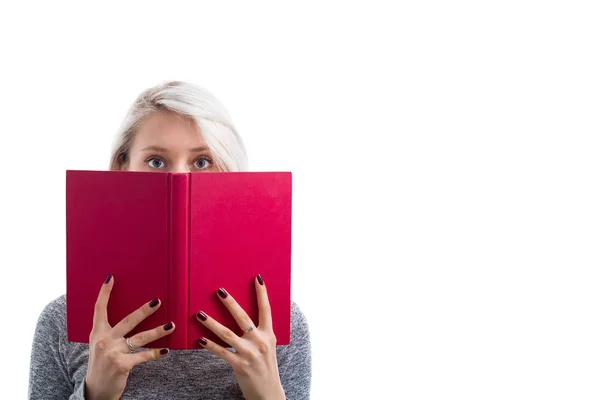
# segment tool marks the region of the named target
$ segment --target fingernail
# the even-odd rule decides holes
[[[218,295],[222,298],[224,299],[228,297],[228,293],[222,288],[218,289]]]
[[[160,352],[161,355],[165,355],[169,353],[169,349],[163,348],[165,349],[161,349]]]
[[[112,277],[112,274],[109,274],[105,279],[104,283],[107,284],[109,283]]]
[[[153,308],[154,307],[158,305],[159,301],[158,299],[156,299],[152,300],[149,304],[149,306]]]
[[[168,323],[163,326],[163,327],[165,331],[168,331],[172,329],[173,327],[173,323],[171,322]]]
[[[197,316],[200,320],[205,321],[207,320],[207,315],[203,312],[201,311],[197,313]]]
[[[258,283],[261,285],[264,285],[264,282],[262,277],[259,273],[257,276]]]
[[[208,342],[207,341],[205,338],[200,338],[199,341],[200,344],[204,346],[206,346]]]

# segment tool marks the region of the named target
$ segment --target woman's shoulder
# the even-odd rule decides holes
[[[291,341],[294,343],[302,342],[306,342],[310,340],[309,335],[309,329],[306,317],[298,305],[298,304],[293,301],[291,303]]]
[[[61,295],[48,303],[43,309],[40,314],[38,320],[38,326],[51,326],[55,328],[61,329],[64,327],[66,328],[66,295]]]
[[[292,327],[294,327],[294,325],[299,326],[307,326],[307,323],[306,318],[304,314],[299,306],[296,302],[292,301],[291,304],[291,317]]]

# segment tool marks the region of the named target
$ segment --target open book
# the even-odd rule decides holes
[[[67,325],[69,341],[88,343],[93,321],[94,304],[102,284],[108,274],[113,274],[115,281],[108,307],[109,323],[113,326],[132,311],[158,297],[163,305],[127,336],[173,321],[177,329],[171,334],[145,346],[178,349],[199,349],[198,338],[205,337],[228,347],[194,317],[201,310],[239,334],[243,333],[218,297],[217,290],[222,286],[233,296],[258,326],[258,308],[254,284],[255,275],[261,274],[267,286],[272,311],[273,327],[279,345],[289,344],[290,332],[291,194],[291,172],[218,172],[184,173],[110,171],[70,171],[66,174],[67,272]]]

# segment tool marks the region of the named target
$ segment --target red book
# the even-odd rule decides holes
[[[255,276],[260,273],[267,286],[272,311],[273,327],[279,345],[289,344],[290,336],[291,172],[229,172],[177,173],[111,171],[67,171],[66,181],[67,285],[67,325],[69,341],[87,343],[92,328],[94,305],[104,280],[108,274],[113,274],[115,281],[108,307],[108,321],[113,326],[131,312],[155,298],[160,298],[162,306],[127,336],[173,321],[177,328],[172,334],[146,345],[151,348],[198,349],[197,339],[205,337],[227,346],[196,320],[195,315],[200,309],[239,334],[244,334],[216,294],[219,287],[223,287],[232,295],[258,327],[258,309],[254,284]]]

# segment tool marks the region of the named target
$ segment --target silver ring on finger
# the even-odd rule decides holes
[[[253,324],[252,326],[251,326],[244,331],[246,333],[248,333],[254,330],[255,328]]]
[[[131,352],[132,350],[133,352],[134,348],[130,340],[130,338],[126,338],[126,342],[127,346]]]

